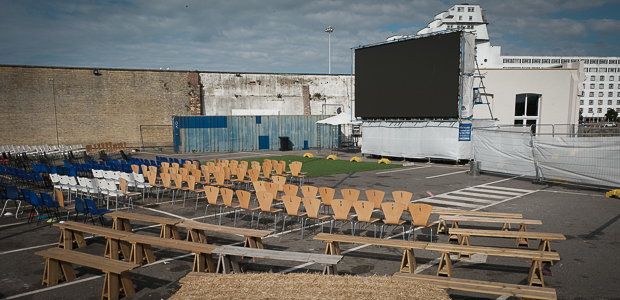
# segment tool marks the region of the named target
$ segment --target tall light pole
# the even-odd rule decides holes
[[[329,74],[331,74],[331,33],[335,30],[333,30],[332,26],[328,26],[325,31],[326,32],[328,33],[328,58],[329,70]]]
[[[54,79],[53,80],[52,78],[48,80],[51,81],[52,85],[53,95],[54,108],[55,116],[56,128],[57,142],[57,146],[59,146],[59,135],[58,124],[57,113],[55,96],[55,92]]]

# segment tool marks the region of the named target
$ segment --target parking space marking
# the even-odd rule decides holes
[[[502,195],[515,196],[519,195],[522,193],[510,192],[496,190],[492,190],[476,188],[470,188],[466,190],[468,191],[481,192],[486,193],[490,193]]]
[[[469,170],[465,170],[461,171],[455,172],[444,174],[438,175],[427,177],[425,178],[428,179],[440,177],[447,176],[455,174],[463,173],[468,171]]]
[[[410,168],[400,169],[395,170],[380,172],[374,174],[376,175],[388,173],[398,172],[414,170],[419,169],[432,167],[430,166],[423,166],[421,167]]]
[[[480,205],[458,202],[441,200],[434,197],[435,198],[428,198],[423,201],[426,203],[432,203],[448,205],[472,208],[478,208],[482,206]],[[417,200],[413,202],[420,202]]]
[[[508,198],[508,197],[481,193],[476,193],[464,191],[460,191],[456,194],[463,195],[477,197],[481,197],[494,199],[498,199],[502,200]]]
[[[446,195],[435,196],[433,199],[438,198],[443,198],[456,200],[460,200],[472,202],[487,203],[494,203],[498,201],[492,200],[482,199],[467,197],[457,196],[450,194]],[[460,193],[456,194],[459,195]]]

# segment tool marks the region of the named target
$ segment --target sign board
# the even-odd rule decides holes
[[[471,141],[471,136],[472,124],[465,124],[461,123],[460,125],[459,123],[459,141]]]

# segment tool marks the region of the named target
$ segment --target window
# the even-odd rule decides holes
[[[618,92],[617,95],[617,97],[620,97],[620,92]]]
[[[595,84],[593,83],[591,84],[590,85],[590,89],[595,89]]]
[[[599,92],[598,96],[601,97],[603,97],[604,93],[603,92]]]
[[[591,59],[590,62],[592,64],[598,64],[598,60],[594,59]]]
[[[609,64],[617,64],[617,61],[615,60],[609,60]]]
[[[589,97],[594,97],[594,92],[590,92],[589,95]]]
[[[615,84],[609,84],[609,89],[613,89],[614,85]]]
[[[600,76],[600,81],[604,81],[605,80],[605,76]]]
[[[589,68],[588,71],[591,72],[596,72],[599,70],[596,68]]]
[[[608,97],[613,97],[613,92],[608,92]]]
[[[474,7],[468,7],[468,12],[474,12]]]
[[[510,59],[506,58],[502,60],[504,61],[502,62],[507,63],[521,63],[521,59],[513,59],[515,58]]]
[[[599,60],[599,64],[607,64],[607,60]]]
[[[459,12],[463,12],[464,10],[464,8],[462,7],[457,7],[457,11]]]
[[[608,72],[613,72],[611,73],[616,72],[617,69],[615,68],[610,68],[609,67]]]
[[[609,81],[614,81],[615,79],[613,75],[611,76],[609,76]]]
[[[607,72],[607,68],[599,68],[599,72]]]
[[[584,64],[589,64],[589,60],[587,59],[581,59],[581,61],[584,61]]]
[[[588,111],[588,113],[593,113],[593,108],[589,108]]]
[[[542,63],[550,63],[550,59],[542,59]]]
[[[551,63],[560,63],[560,60],[558,59],[553,59],[552,58]]]
[[[602,105],[603,104],[603,100],[598,100],[598,105]]]
[[[524,63],[531,63],[531,59],[522,59],[521,62]]]
[[[469,16],[469,21],[473,21],[473,16]]]
[[[620,100],[617,100],[616,105],[620,105]]]
[[[580,108],[579,111],[580,115],[583,111],[583,108]]]
[[[608,100],[607,105],[612,105],[613,101],[612,100]]]
[[[584,100],[580,100],[580,105],[584,105]]]
[[[568,59],[561,59],[561,63],[567,63],[571,61]]]
[[[541,96],[540,94],[517,94],[515,104],[515,116],[514,125],[536,125],[538,118],[538,113]]]
[[[604,84],[599,84],[599,89],[604,89]]]
[[[589,105],[593,105],[594,100],[589,100]]]
[[[570,59],[571,62],[576,62],[579,60],[575,59]]]
[[[532,59],[531,62],[534,63],[541,63],[541,59]]]
[[[597,113],[602,113],[602,108],[597,108]]]
[[[590,78],[591,81],[595,81],[596,80],[596,76],[592,75]]]
[[[462,16],[459,16],[459,21],[462,21]]]
[[[616,108],[616,112],[620,113],[620,108]]]

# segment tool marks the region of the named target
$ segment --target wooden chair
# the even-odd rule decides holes
[[[374,225],[374,236],[376,239],[376,222],[380,221],[380,218],[372,218],[371,216],[374,210],[374,203],[370,201],[354,201],[353,204],[354,210],[357,216],[357,221],[353,224],[353,228],[352,235],[355,235],[356,228],[358,223],[362,222]]]
[[[301,163],[295,164],[291,163],[289,166],[289,167],[291,171],[291,184],[293,181],[293,179],[297,179],[299,183],[300,186],[303,185],[303,182],[305,178],[305,175],[301,173]]]
[[[271,176],[271,173],[272,167],[271,163],[264,162],[262,166],[262,172],[263,176],[261,178],[265,180],[269,180]]]
[[[272,182],[276,184],[278,187],[278,191],[283,191],[283,187],[286,183],[286,177],[282,176],[275,175],[273,176],[272,177]]]
[[[274,214],[274,232],[277,232],[276,226],[277,224],[277,213],[284,211],[279,208],[273,208],[272,205],[274,199],[274,195],[269,192],[257,192],[256,194],[259,204],[260,209],[259,214],[257,220],[257,230],[260,223],[260,217],[262,213],[267,213]]]
[[[171,168],[179,169],[180,166],[179,163],[174,162],[170,164]]]
[[[205,185],[209,185],[211,182],[210,170],[208,165],[201,165],[201,174],[202,176],[198,182],[204,186]]]
[[[382,224],[380,237],[381,239],[384,229],[385,225],[393,225],[393,226],[390,232],[397,226],[401,226],[403,231],[403,241],[404,239],[405,228],[403,224],[407,221],[400,219],[403,212],[406,208],[406,206],[402,204],[394,202],[387,202],[381,204],[382,210],[386,219],[382,220],[384,224]]]
[[[157,173],[157,171],[156,170],[152,170],[147,173],[147,179],[149,183],[151,186],[156,188],[157,198],[156,202],[159,203],[159,190],[160,188],[164,188],[164,186],[165,185],[156,183]]]
[[[232,186],[233,185],[229,183],[225,183],[225,173],[224,171],[220,171],[218,172],[214,172],[215,182],[210,185],[215,186],[227,188],[231,188]]]
[[[174,181],[176,189],[179,191],[183,191],[184,193],[184,200],[187,193],[188,190],[189,192],[189,187],[183,185],[183,182],[187,182],[189,179],[184,179],[184,175],[183,174],[177,174],[175,175],[171,175]],[[174,195],[173,197],[172,201],[172,205],[174,205],[175,199]],[[188,175],[185,175],[187,178],[188,178]]]
[[[56,197],[56,201],[58,201],[60,207],[67,211],[67,220],[69,220],[71,210],[74,210],[75,208],[75,202],[73,203],[65,203],[62,191],[57,189],[54,189]]]
[[[381,204],[384,198],[385,192],[378,190],[366,190],[365,193],[367,197],[367,198],[370,202],[374,203],[374,209],[379,209],[381,208]]]
[[[249,169],[251,170],[247,170],[247,172],[249,179],[250,182],[255,182],[259,181],[260,174],[260,170],[254,169]]]
[[[258,170],[260,173],[261,169],[261,165],[260,162],[256,161],[252,161],[251,164],[251,169],[254,170]]]
[[[237,167],[230,170],[235,170],[235,176],[236,178],[231,179],[231,182],[233,182],[233,184],[246,184],[250,181],[245,180],[247,171],[246,169]]]
[[[174,203],[175,192],[176,194],[177,187],[171,185],[172,181],[172,176],[171,174],[163,173],[161,175],[164,188],[172,192],[172,200]],[[163,199],[163,194],[162,197]]]
[[[127,180],[124,178],[119,178],[120,188],[125,198],[128,202],[128,206],[131,205],[132,210],[133,208],[133,204],[132,197],[141,195],[141,193],[137,192],[128,192],[127,189]]]
[[[139,174],[140,172],[140,166],[133,164],[131,166],[133,172]]]
[[[359,197],[360,191],[356,189],[342,189],[341,192],[342,195],[345,200],[348,200],[353,202],[357,201]]]
[[[145,165],[141,165],[140,167],[143,175],[145,177],[147,177],[147,172],[149,172],[149,166]]]
[[[405,206],[406,211],[413,195],[411,192],[403,191],[393,191],[392,194],[395,202],[401,204]]]
[[[306,228],[307,220],[309,219],[313,219],[317,222],[331,218],[327,215],[323,215],[319,214],[321,204],[321,200],[317,198],[309,198],[303,197],[302,201],[306,210],[306,218],[302,218],[302,228]],[[321,223],[321,232],[323,232],[323,223]]]
[[[286,211],[286,215],[284,215],[281,233],[283,235],[286,223],[287,216],[296,217],[298,217],[299,220],[307,214],[300,211],[301,197],[285,195],[282,198]],[[303,240],[304,232],[304,228],[302,227],[301,235]]]
[[[412,217],[412,223],[409,234],[408,240],[410,240],[410,236],[413,231],[414,239],[415,241],[415,237],[414,226],[422,226],[427,227],[428,220],[433,209],[433,206],[427,204],[417,203],[413,203],[409,205],[409,211]],[[432,228],[431,230],[431,243],[432,241]]]
[[[308,185],[306,185],[301,187],[301,190],[304,198],[316,198],[319,189],[316,187]]]
[[[274,162],[273,165],[273,169],[276,175],[281,176],[285,175],[284,174],[284,172],[282,164],[278,162]]]
[[[195,210],[197,210],[197,208],[199,197],[199,193],[205,192],[203,188],[196,188],[197,177],[198,178],[200,178],[200,174],[198,174],[198,177],[191,175],[188,178],[188,187],[189,191],[194,193],[196,196],[196,201]],[[183,205],[185,208],[185,196],[184,199]]]
[[[283,187],[283,191],[285,195],[290,196],[297,196],[299,188],[298,186],[289,184],[285,184]]]
[[[319,187],[318,190],[321,197],[322,204],[325,212],[325,207],[327,206],[331,207],[332,204],[331,204],[335,194],[335,189],[334,189],[327,187]]]
[[[224,205],[220,208],[224,209],[220,215],[220,220],[222,217],[223,213],[225,213],[225,211],[226,207],[230,207],[236,211],[237,209],[241,207],[239,204],[234,204],[232,203],[234,194],[234,191],[230,189],[226,188],[220,188],[220,193],[222,197],[223,203]],[[236,227],[236,219],[235,217],[234,223],[234,227]],[[221,226],[221,221],[220,224]]]
[[[240,160],[239,165],[245,168],[246,170],[246,172],[249,168],[248,169],[249,165],[249,162],[247,161],[241,161]]]
[[[273,194],[274,196],[274,200],[278,201],[282,201],[281,197],[279,196],[277,196],[278,191],[278,187],[279,188],[277,184],[270,182],[264,182],[263,184],[267,192],[269,192]]]
[[[251,199],[251,193],[247,191],[239,190],[235,191],[235,192],[240,205],[240,208],[247,211],[251,211],[252,213],[252,217],[251,224],[250,228],[252,228],[254,211],[258,210],[261,208],[260,207],[252,205],[249,204]],[[235,211],[235,219],[237,218],[237,214]]]
[[[219,206],[221,211],[221,206],[224,205],[223,201],[218,201],[218,197],[220,189],[218,187],[212,186],[209,186],[205,187],[205,194],[208,202],[206,207],[205,209],[205,213],[203,218],[203,222],[205,222],[208,209],[209,205]],[[220,226],[221,224],[221,216],[220,218]]]
[[[333,225],[334,221],[341,221],[341,227],[347,222],[352,220],[355,216],[349,214],[350,210],[352,206],[352,201],[344,199],[332,199],[332,209],[334,213],[330,222],[330,234],[332,233]],[[351,222],[351,230],[353,230],[353,223]]]

